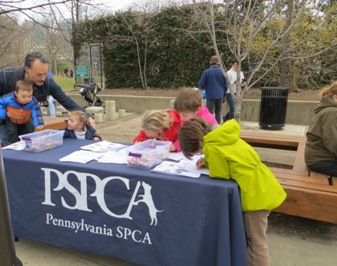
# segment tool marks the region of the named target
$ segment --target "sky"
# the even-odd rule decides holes
[[[113,13],[117,11],[125,11],[129,9],[135,10],[140,9],[146,5],[149,7],[162,7],[167,5],[170,3],[192,3],[194,0],[86,0],[92,4],[98,4],[95,6],[99,9],[90,8],[89,17],[95,17],[90,14],[90,10],[94,15],[96,11],[103,14],[106,13]],[[46,3],[48,1],[36,0],[11,0],[6,2],[10,3],[13,6],[19,7],[28,8]],[[22,13],[16,12],[11,14],[15,16],[21,21],[23,21],[28,18],[22,15]],[[47,8],[43,8],[41,13],[48,16],[50,11],[51,10]],[[66,7],[62,8],[62,4],[57,6],[63,10],[64,10],[63,16],[67,17],[65,12],[69,12]],[[29,15],[35,18],[38,16],[35,8],[35,12],[31,12],[27,11]],[[53,2],[63,1],[61,0],[49,0]],[[203,1],[205,0],[197,0],[197,2]],[[0,2],[0,7],[3,7]]]
[[[108,7],[110,11],[114,11],[126,9],[131,6],[135,5],[139,5],[147,3],[151,3],[159,5],[165,4],[171,0],[88,0],[88,2],[95,3],[101,3]],[[15,5],[22,7],[29,7],[40,4],[45,2],[47,1],[35,0],[13,0],[7,2],[18,3]],[[176,2],[185,1],[185,0],[172,0],[170,1]],[[187,2],[191,2],[193,0],[186,0]],[[60,0],[52,0],[55,1],[62,1]]]
[[[103,12],[114,12],[120,10],[126,10],[130,8],[130,7],[134,7],[138,5],[143,2],[164,2],[168,0],[86,0],[92,4],[98,3],[96,4],[97,9],[91,8],[95,13],[99,8]],[[43,4],[47,3],[47,1],[37,0],[10,0],[2,3],[0,0],[0,8],[6,10],[6,9],[23,8],[29,8]],[[49,7],[46,7],[42,9],[34,9],[34,11],[25,10],[24,13],[26,13],[30,16],[34,17],[36,19],[38,15],[37,11],[48,16],[50,11]],[[23,21],[28,18],[21,14],[24,14],[20,12],[11,12],[10,15],[17,17],[19,21]],[[65,7],[61,7],[65,4],[59,4],[58,7],[65,12],[68,12],[68,9]],[[51,2],[59,2],[63,0],[51,0]],[[65,17],[67,17],[64,12]]]
[[[106,0],[98,0],[103,3],[111,9],[111,11],[114,11],[127,9],[134,4],[135,0]]]
[[[103,3],[108,6],[111,11],[123,10],[127,10],[129,7],[133,8],[137,6],[141,6],[143,5],[150,4],[154,6],[162,6],[167,4],[170,2],[176,2],[174,3],[181,2],[192,2],[192,0],[97,0],[102,3]],[[93,0],[91,1],[97,1]]]

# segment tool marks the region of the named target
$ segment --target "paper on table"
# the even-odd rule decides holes
[[[202,153],[201,155],[194,155],[192,158],[192,160],[190,160],[185,157],[178,163],[180,168],[181,168],[187,171],[195,173],[204,174],[209,176],[209,169],[205,168],[198,169],[196,166],[197,161],[202,157],[203,157]]]
[[[127,146],[128,145],[123,144],[110,142],[106,141],[98,141],[91,144],[83,146],[80,148],[87,150],[97,152],[116,151],[121,149]]]
[[[25,146],[25,141],[20,141],[16,142],[10,145],[4,147],[1,149],[8,149],[19,150],[23,150]]]
[[[102,155],[103,154],[94,152],[81,150],[80,151],[76,151],[64,157],[59,159],[60,161],[71,162],[86,163],[92,160],[94,160],[102,156]]]
[[[105,153],[104,153],[102,157],[101,157],[96,160],[100,163],[111,163],[122,164],[126,164],[127,162],[127,158],[125,153],[123,152],[109,151]]]
[[[184,157],[183,153],[181,152],[170,152],[168,156],[168,159],[176,161],[179,161],[183,159]]]
[[[165,174],[176,175],[180,175],[194,178],[198,178],[200,175],[200,173],[196,173],[188,172],[187,170],[183,169],[179,166],[179,163],[170,161],[163,161],[162,163],[158,165],[153,169],[151,171]]]

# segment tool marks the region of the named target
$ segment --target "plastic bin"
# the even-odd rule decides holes
[[[24,149],[25,151],[34,152],[40,152],[54,148],[63,145],[63,139],[64,131],[62,130],[55,130],[47,129],[49,130],[45,130],[19,136],[21,140],[25,142],[25,146]]]
[[[285,126],[286,113],[287,109],[288,95],[289,88],[283,87],[263,87],[261,95],[260,114],[259,121],[259,126],[264,129],[272,130],[276,130],[280,129]]]
[[[127,157],[127,166],[143,169],[150,169],[159,164],[168,157],[170,151],[170,147],[172,143],[169,141],[164,141],[154,140],[150,139],[152,140],[147,140],[143,142],[137,143],[128,148]]]

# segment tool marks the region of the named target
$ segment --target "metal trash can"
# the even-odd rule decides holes
[[[286,112],[287,108],[288,94],[289,88],[283,87],[263,87],[261,95],[260,114],[259,121],[259,126],[264,129],[272,130],[276,130],[280,129],[285,126]]]

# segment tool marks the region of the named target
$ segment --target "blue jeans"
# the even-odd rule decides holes
[[[9,139],[8,134],[14,133],[16,136],[25,134],[30,133],[35,131],[34,123],[33,122],[32,117],[24,126],[23,124],[24,128],[22,129],[18,129],[17,127],[22,125],[17,125],[10,122],[8,123],[8,127],[7,129],[6,120],[2,120],[0,124],[0,140],[2,141],[2,145],[6,146],[12,143],[13,143],[14,138],[12,136],[9,144]],[[17,138],[16,141],[18,140]]]
[[[215,118],[220,125],[222,121],[221,113],[222,103],[222,98],[219,99],[207,99],[206,102],[206,106],[208,109],[210,113],[214,114]]]
[[[49,114],[51,117],[55,117],[55,113],[54,98],[50,95],[49,94],[48,100]]]
[[[228,120],[233,119],[235,115],[235,103],[233,97],[230,93],[227,93],[226,96],[226,101],[229,107],[229,111],[227,113],[223,118],[223,120],[224,122]]]
[[[324,174],[328,175],[337,176],[337,162],[333,161],[322,161],[311,165],[307,165],[308,168],[313,171]]]
[[[19,141],[19,136],[22,135],[30,133],[33,133],[35,130],[35,128],[32,117],[28,122],[24,123],[26,124],[21,124],[19,125],[14,123],[7,118],[6,121],[7,140],[8,144],[11,144],[16,142]]]
[[[5,146],[8,145],[7,131],[6,128],[6,121],[4,120],[2,120],[0,124],[0,140],[1,140],[3,145]]]

